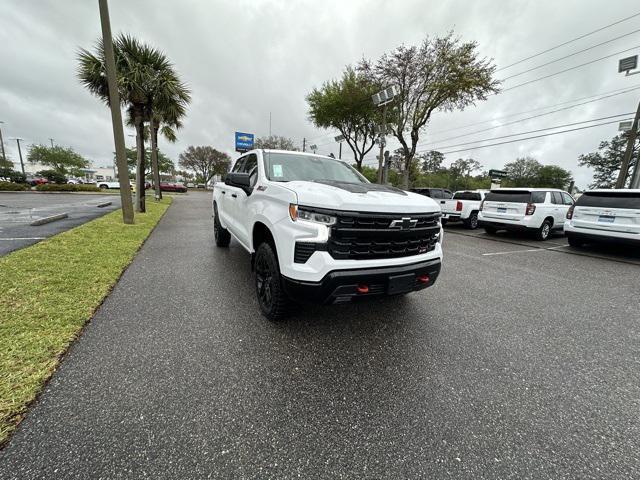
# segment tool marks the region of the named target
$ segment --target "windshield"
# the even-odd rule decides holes
[[[272,181],[285,182],[298,180],[311,181],[334,181],[352,183],[368,183],[368,181],[350,166],[340,160],[316,156],[304,155],[289,153],[264,152],[264,166],[267,178]]]

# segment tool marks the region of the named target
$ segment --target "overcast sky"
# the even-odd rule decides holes
[[[439,36],[453,30],[465,40],[477,40],[481,54],[493,58],[499,68],[640,11],[638,0],[594,1],[468,1],[416,0],[376,1],[239,1],[185,0],[171,2],[110,0],[112,31],[129,33],[165,51],[192,90],[194,99],[176,145],[161,144],[160,148],[174,159],[189,145],[211,145],[233,155],[233,137],[236,130],[267,136],[271,111],[273,133],[290,137],[300,146],[304,136],[324,154],[338,151],[331,132],[318,130],[308,121],[305,94],[325,81],[339,76],[344,66],[365,57],[374,59],[403,43],[418,44],[426,35]],[[0,116],[7,152],[15,162],[18,158],[14,137],[23,137],[26,144],[50,142],[72,147],[98,166],[112,165],[113,140],[108,108],[82,88],[75,76],[77,48],[92,46],[100,34],[97,0],[3,0],[0,21]],[[541,108],[640,85],[640,78],[617,73],[617,58],[640,53],[640,32],[503,82],[505,88],[633,47],[637,48],[605,60],[505,92],[462,112],[436,113],[421,138],[421,149],[435,148],[635,111],[640,89],[553,114],[451,140],[446,139],[546,111]],[[559,165],[572,171],[579,186],[584,187],[591,181],[591,171],[577,166],[577,156],[595,150],[599,142],[616,134],[617,123],[576,132],[447,155],[447,164],[460,156],[476,158],[485,168],[499,168],[519,156],[532,155],[543,163]],[[640,28],[639,16],[564,47],[497,73],[500,79]],[[538,108],[542,110],[505,119],[500,117]],[[494,120],[471,128],[462,126]]]

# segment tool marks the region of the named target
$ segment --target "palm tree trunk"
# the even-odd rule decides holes
[[[159,123],[153,119],[153,114],[150,115],[152,119],[150,123],[151,129],[151,156],[152,166],[153,182],[155,186],[155,200],[162,200],[162,193],[160,187],[160,176],[158,158],[157,143],[158,135]]]
[[[134,113],[134,121],[136,132],[137,162],[136,160],[136,212],[142,213],[146,212],[145,195],[145,158],[144,133],[144,124],[141,110]]]

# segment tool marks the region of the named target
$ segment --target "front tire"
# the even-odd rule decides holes
[[[546,241],[549,237],[551,233],[551,230],[552,226],[550,221],[545,219],[542,224],[540,228],[537,230],[536,235],[537,240],[542,241]]]
[[[271,321],[276,321],[280,320],[286,316],[291,302],[284,290],[277,258],[272,246],[268,242],[264,242],[258,246],[255,258],[255,278],[256,294],[261,311],[265,317]]]
[[[228,247],[231,239],[231,236],[227,229],[222,226],[219,220],[217,206],[214,206],[214,234],[215,242],[217,246],[223,248]]]

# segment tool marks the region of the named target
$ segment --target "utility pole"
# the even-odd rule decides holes
[[[21,148],[20,141],[24,139],[20,138],[16,138],[19,153],[19,157],[21,166],[21,170],[24,175],[25,173],[25,171],[23,159],[21,151]]]
[[[387,108],[386,103],[383,107],[383,119],[381,128],[379,136],[379,144],[380,150],[379,154],[378,177],[378,184],[383,184],[384,153],[384,149],[386,145],[386,140],[385,136],[386,132],[386,114]]]
[[[53,138],[49,138],[51,143],[51,148],[54,148],[54,140]]]
[[[122,119],[120,107],[120,102],[119,93],[117,87],[117,80],[110,22],[107,0],[98,0],[100,13],[105,58],[106,70],[109,94],[109,104],[111,111],[114,140],[116,153],[118,176],[120,187],[120,193],[123,216],[123,222],[126,224],[133,224],[134,220],[133,205],[129,180]]]
[[[635,189],[639,189],[640,187],[640,147],[639,147],[634,169],[630,184],[630,188]]]
[[[1,127],[0,129],[0,143],[2,154],[3,159],[6,163],[6,157],[4,145],[3,140]],[[2,124],[5,122],[1,121],[0,120],[0,124]]]
[[[640,104],[639,102],[634,120],[628,134],[627,144],[620,170],[618,178],[616,182],[615,188],[619,189],[623,189],[625,185],[631,160],[633,149],[638,131],[638,128],[640,120]]]
[[[306,138],[303,138],[302,151],[305,152],[306,152]]]
[[[386,117],[387,105],[399,94],[399,90],[397,86],[390,86],[372,96],[373,103],[377,107],[383,107],[383,117],[378,140],[380,146],[380,150],[378,162],[378,183],[382,185],[383,179],[384,155],[384,148],[386,143],[385,136],[387,132]]]
[[[269,113],[269,137],[273,136],[272,135],[272,116],[270,111]]]
[[[388,150],[384,152],[384,156],[383,177],[383,184],[388,184],[388,176],[391,160],[390,156],[390,152]]]

